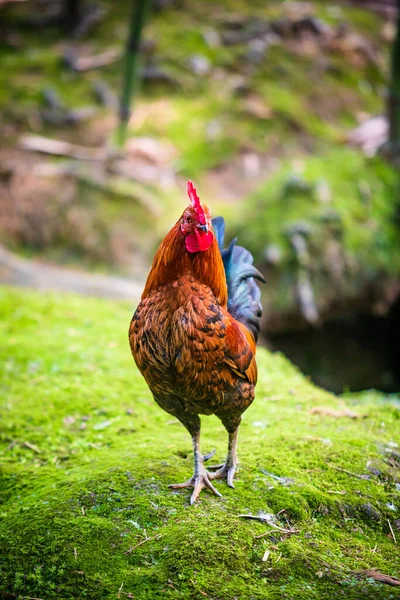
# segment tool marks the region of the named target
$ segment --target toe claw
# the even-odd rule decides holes
[[[192,486],[192,480],[190,479],[182,483],[170,484],[168,486],[169,488],[174,489],[180,489],[190,487]]]
[[[233,481],[236,470],[236,469],[237,468],[234,467],[230,468],[227,474],[227,485],[232,488],[235,488]]]
[[[194,489],[191,496],[190,500],[190,504],[193,505],[197,499],[200,493],[204,486],[202,482],[202,481],[197,479],[194,483]]]
[[[237,469],[236,465],[229,467],[225,464],[223,465],[218,465],[219,468],[215,471],[209,473],[209,477],[211,480],[218,479],[222,479],[226,478],[228,487],[234,488],[233,480]],[[213,467],[209,467],[209,469],[211,468]]]
[[[222,464],[214,465],[208,465],[207,468],[209,470],[218,470],[224,467],[225,466],[223,462]]]
[[[222,497],[222,494],[216,489],[208,478],[206,478],[204,482],[208,489],[214,493],[216,495],[220,497]]]
[[[216,449],[214,448],[212,451],[203,456],[203,461],[206,462],[212,458],[215,454],[216,453]]]

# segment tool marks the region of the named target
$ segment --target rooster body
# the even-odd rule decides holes
[[[242,414],[253,401],[257,374],[255,351],[261,313],[260,293],[254,279],[264,279],[252,264],[253,259],[248,251],[233,244],[224,251],[224,223],[221,217],[213,220],[215,235],[210,231],[211,222],[207,207],[201,205],[196,195],[199,204],[189,206],[161,244],[155,256],[141,301],[132,319],[129,336],[132,354],[156,401],[164,410],[178,418],[191,434],[194,448],[195,470],[193,477],[182,484],[176,484],[171,487],[194,487],[190,503],[195,501],[202,488],[206,487],[219,496],[211,480],[226,477],[231,488],[237,466],[236,451],[237,434]],[[203,464],[211,455],[203,456],[200,451],[200,414],[214,414],[221,420],[229,435],[228,455],[225,464],[217,466],[215,472],[208,472]]]

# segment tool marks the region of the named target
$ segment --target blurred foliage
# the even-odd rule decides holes
[[[297,172],[293,170],[293,164],[285,164],[248,201],[244,218],[246,224],[240,228],[240,239],[255,255],[258,260],[263,260],[268,243],[276,245],[281,252],[282,261],[289,266],[293,256],[288,233],[297,226],[305,228],[315,267],[324,259],[323,250],[330,237],[340,240],[343,252],[360,267],[368,265],[371,275],[380,270],[397,273],[400,267],[400,256],[393,253],[393,248],[400,246],[400,231],[393,214],[393,204],[398,192],[397,177],[393,169],[379,158],[368,159],[351,149],[336,149],[326,155],[310,157],[296,164]]]
[[[393,25],[378,15],[347,3],[222,0],[199,2],[169,2],[153,11],[145,28],[142,60],[144,79],[141,93],[129,124],[130,141],[150,138],[157,145],[151,157],[128,151],[131,179],[137,177],[135,201],[127,199],[128,186],[98,186],[91,184],[89,168],[79,175],[69,201],[61,201],[59,192],[69,177],[55,177],[45,205],[55,205],[53,220],[42,210],[44,227],[50,233],[38,247],[30,243],[32,218],[25,219],[27,202],[16,212],[23,224],[10,230],[4,223],[0,201],[0,227],[14,249],[44,254],[54,259],[116,269],[136,277],[142,277],[156,247],[185,204],[184,180],[194,178],[202,198],[211,206],[214,215],[220,212],[226,217],[228,231],[240,234],[240,240],[250,246],[262,268],[269,270],[264,251],[269,245],[278,246],[283,258],[273,273],[273,284],[269,290],[281,308],[294,308],[293,283],[298,261],[285,231],[297,220],[310,221],[309,249],[313,265],[313,285],[318,299],[328,285],[333,295],[362,294],[366,283],[379,276],[391,277],[398,267],[398,195],[394,172],[379,159],[365,159],[357,149],[348,150],[346,138],[355,125],[385,110]],[[31,132],[107,149],[116,125],[117,105],[96,106],[95,89],[104,85],[115,102],[122,85],[122,57],[131,5],[98,1],[105,14],[93,31],[78,39],[64,38],[57,27],[29,28],[26,20],[38,4],[33,1],[10,7],[6,12],[7,34],[1,50],[0,107],[2,114],[0,151],[14,147],[20,133]],[[53,125],[43,118],[46,90],[54,90],[67,110],[95,107],[95,115],[71,125]],[[118,52],[116,60],[100,70],[74,71],[66,59],[71,53],[88,58],[109,50]],[[340,287],[332,276],[325,250],[334,228],[346,266]],[[293,174],[311,188],[309,194],[282,193]],[[78,212],[81,232],[69,239],[71,219],[74,223]],[[319,201],[318,188],[325,186],[332,200]],[[38,178],[30,182],[31,189],[40,190]],[[150,212],[148,199],[157,210]]]

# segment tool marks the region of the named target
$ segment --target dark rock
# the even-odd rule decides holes
[[[247,22],[242,22],[241,26],[234,22],[234,26],[230,25],[230,31],[226,31],[222,36],[222,43],[227,46],[231,45],[242,44],[249,42],[254,39],[262,37],[270,31],[270,27],[268,22],[260,19],[254,19]]]
[[[253,64],[259,65],[263,61],[268,44],[264,39],[254,39],[249,42],[249,48],[246,55],[247,60]]]
[[[52,87],[46,86],[43,91],[43,100],[45,105],[50,109],[54,110],[63,109],[64,106],[56,90]]]
[[[187,59],[187,64],[190,69],[195,75],[204,76],[210,73],[211,69],[211,64],[208,58],[202,55],[193,55]]]
[[[328,223],[341,223],[342,219],[341,215],[336,211],[334,210],[327,210],[320,216],[320,220],[323,222]]]
[[[213,28],[209,27],[208,27],[203,30],[203,37],[208,46],[213,48],[217,47],[221,45],[221,39],[219,34],[217,30]]]
[[[314,192],[314,186],[306,181],[297,174],[292,174],[285,182],[282,189],[282,198],[288,198],[293,195],[313,196]]]
[[[360,513],[362,517],[378,522],[381,520],[381,515],[370,503],[366,503],[366,504],[360,506]]]
[[[271,21],[270,23],[270,27],[272,31],[282,37],[300,37],[304,34],[309,34],[316,36],[326,36],[331,35],[331,28],[326,23],[312,15],[308,15],[296,19],[292,19],[285,17]]]
[[[368,467],[368,470],[373,474],[378,477],[381,477],[383,473],[382,472],[382,471],[376,468],[372,467]]]
[[[318,509],[318,512],[322,515],[328,515],[330,512],[329,508],[325,505],[320,505]]]
[[[117,101],[116,97],[111,89],[106,82],[102,81],[96,81],[93,85],[93,90],[96,98],[98,102],[104,106],[111,108],[115,108],[117,105]]]
[[[70,28],[71,35],[74,39],[78,39],[83,37],[92,32],[103,19],[106,13],[104,7],[93,3],[86,4],[85,10],[81,12],[79,22]]]
[[[276,19],[270,22],[270,28],[273,32],[281,37],[286,37],[290,34],[292,27],[291,21],[289,19],[285,18],[279,18],[281,19]]]
[[[330,33],[330,27],[326,23],[312,15],[307,15],[298,20],[293,22],[292,26],[292,30],[295,35],[303,34],[303,32],[307,32],[312,34],[318,36],[326,35]]]
[[[179,81],[174,77],[161,68],[155,65],[148,65],[143,68],[142,75],[143,79],[148,82],[162,83],[170,85],[175,87],[179,85]]]
[[[284,232],[289,238],[297,234],[307,237],[312,233],[313,229],[312,225],[308,222],[304,220],[299,220],[290,224],[285,227]]]
[[[355,507],[351,505],[347,504],[338,504],[338,507],[339,511],[344,519],[348,519],[350,518],[354,519],[357,518],[357,513]]]

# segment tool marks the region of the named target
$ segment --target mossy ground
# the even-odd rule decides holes
[[[259,381],[256,401],[244,415],[239,444],[240,467],[234,491],[221,482],[217,484],[224,496],[221,500],[203,492],[197,506],[188,506],[189,491],[171,492],[167,484],[187,478],[192,470],[191,442],[186,430],[156,406],[130,355],[126,332],[133,308],[130,304],[84,299],[70,295],[48,295],[2,288],[0,294],[0,331],[3,465],[2,552],[3,563],[0,587],[4,597],[53,599],[166,598],[260,599],[397,598],[396,589],[355,575],[371,566],[393,576],[399,576],[398,548],[389,532],[389,520],[398,538],[400,498],[398,463],[399,398],[370,392],[339,398],[313,386],[281,355],[259,349]],[[224,458],[227,435],[215,417],[203,418],[202,450],[217,449],[217,461]],[[287,537],[266,523],[239,518],[239,514],[273,513],[276,524],[283,528],[292,527],[298,532]],[[340,408],[342,402],[362,416],[355,419],[309,413],[313,406]],[[267,548],[270,552],[267,562],[261,560]],[[352,476],[333,467],[342,468],[360,477]],[[257,537],[271,529],[269,536]]]

